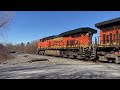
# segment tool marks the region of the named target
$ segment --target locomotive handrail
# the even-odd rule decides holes
[[[115,46],[113,47],[118,46],[120,47],[120,34],[118,38],[116,38],[116,34],[113,35],[115,35],[114,38],[113,37],[111,41],[109,37],[108,40],[105,36],[105,40],[103,40],[103,36],[99,36],[95,37],[96,43],[97,41],[96,45],[97,47],[101,47],[105,46],[109,47],[110,46]],[[94,42],[95,42],[95,41],[94,40]],[[93,42],[92,43],[93,45]]]

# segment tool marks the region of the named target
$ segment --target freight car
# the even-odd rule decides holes
[[[43,38],[38,42],[38,48],[37,50],[38,54],[45,55],[49,55],[58,56],[74,58],[86,60],[91,60],[108,61],[106,62],[111,61],[116,63],[120,63],[120,18],[116,18],[114,19],[102,22],[95,24],[95,28],[96,27],[100,29],[100,35],[99,37],[95,37],[95,39],[93,42],[92,37],[96,32],[97,34],[97,30],[88,27],[80,28],[73,30],[68,31],[60,34],[59,35],[55,35]]]

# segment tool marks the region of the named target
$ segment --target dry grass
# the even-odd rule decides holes
[[[37,52],[38,42],[39,41],[35,40],[29,43],[29,44],[24,47],[24,52],[27,53],[32,54],[36,54]]]
[[[38,41],[39,40],[33,40],[35,41],[31,41],[31,42],[26,44],[24,43],[14,45],[10,43],[7,43],[6,45],[6,49],[10,52],[12,50],[16,52],[22,52],[32,54],[36,54],[37,53]]]
[[[9,54],[11,53],[8,53],[6,48],[1,44],[0,45],[0,62],[5,61],[5,60],[13,58],[14,57]]]

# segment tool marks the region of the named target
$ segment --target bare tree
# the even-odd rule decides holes
[[[6,29],[9,25],[11,21],[12,21],[14,16],[14,12],[10,11],[0,11],[0,36],[2,36],[2,33],[1,32],[5,30],[3,29]],[[0,45],[0,60],[6,59],[11,55],[6,51],[8,51],[7,48],[2,45]],[[10,44],[9,47],[8,49],[10,49]],[[11,44],[11,46],[12,46],[12,45]]]
[[[13,19],[14,15],[14,12],[10,11],[0,11],[0,31],[6,28],[10,23]]]
[[[4,34],[2,33],[1,32],[5,30],[3,29],[6,29],[9,25],[10,23],[13,19],[14,15],[15,15],[13,11],[0,11],[0,35],[1,36]]]

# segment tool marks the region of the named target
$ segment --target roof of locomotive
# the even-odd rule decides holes
[[[109,20],[98,23],[95,24],[95,27],[99,28],[100,27],[111,24],[115,23],[120,22],[120,17],[116,18]]]
[[[73,35],[71,34],[84,33],[91,32],[92,34],[97,33],[97,30],[87,27],[83,27],[85,28],[80,28],[72,30],[65,32],[64,32],[58,35],[60,36]]]
[[[42,40],[48,40],[53,39],[59,36],[55,35],[51,35],[53,36],[50,36],[42,38]]]

